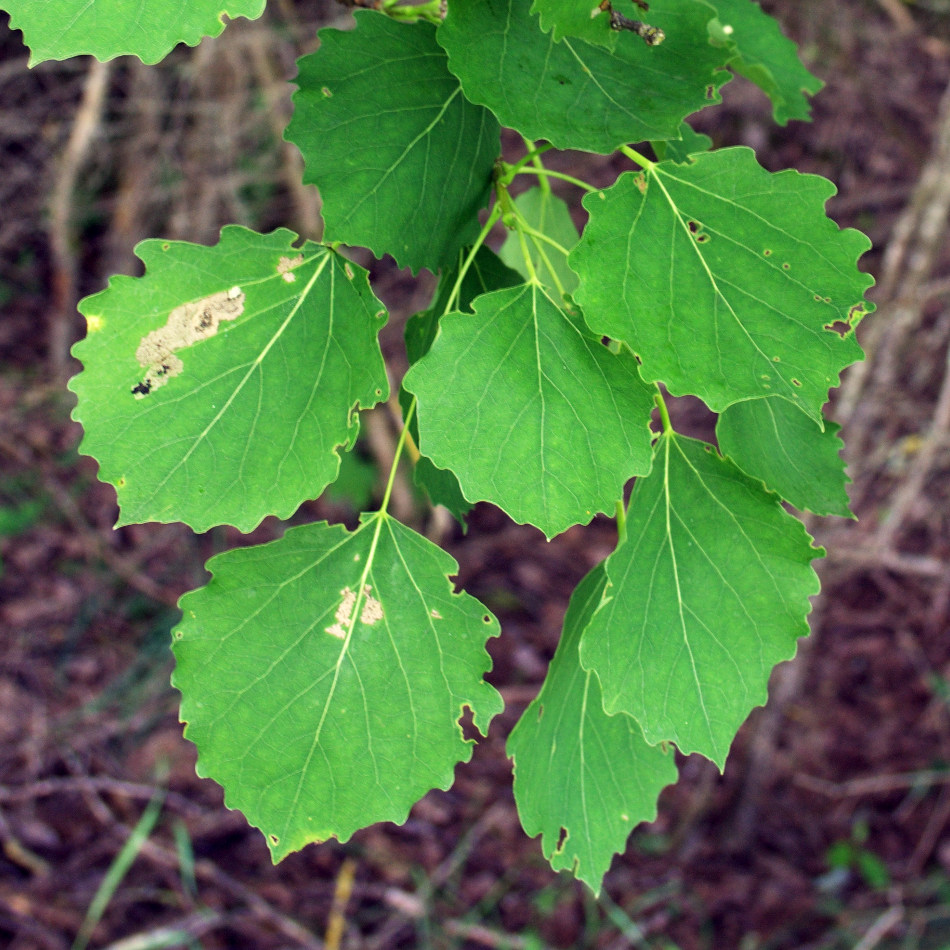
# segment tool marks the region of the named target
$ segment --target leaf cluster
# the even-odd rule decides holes
[[[811,562],[821,554],[790,507],[823,515],[849,515],[841,443],[822,409],[843,370],[863,356],[855,337],[871,279],[856,268],[869,241],[826,217],[831,182],[792,170],[769,173],[748,148],[713,148],[685,119],[720,101],[720,88],[739,73],[769,96],[776,122],[808,118],[808,98],[820,88],[776,23],[751,0],[652,0],[647,11],[613,0],[452,0],[411,5],[381,0],[378,10],[357,10],[353,30],[323,29],[318,50],[300,59],[289,138],[322,196],[325,231],[321,242],[227,226],[214,247],[150,239],[137,248],[146,276],[119,277],[80,305],[89,332],[73,350],[85,368],[72,381],[86,451],[118,493],[122,522],[183,521],[199,532],[223,523],[249,532],[268,514],[285,518],[333,484],[359,433],[359,412],[391,398],[378,336],[388,313],[344,248],[357,245],[440,276],[431,304],[406,323],[407,371],[397,397],[404,425],[383,499],[352,531],[321,522],[293,528],[278,541],[213,557],[210,584],[183,597],[173,645],[186,734],[199,748],[198,771],[224,784],[228,803],[261,829],[276,860],[310,842],[346,838],[374,820],[401,821],[428,788],[447,788],[472,749],[459,724],[466,708],[482,734],[504,704],[484,678],[498,622],[472,596],[453,590],[454,560],[387,510],[399,456],[413,457],[417,482],[461,521],[473,503],[486,500],[551,537],[600,513],[617,514],[618,546],[576,588],[545,683],[508,739],[519,815],[555,868],[567,868],[596,890],[634,825],[655,816],[657,796],[676,776],[672,747],[724,764],[733,736],[752,708],[765,702],[772,666],[793,656],[819,585]],[[258,16],[264,0],[194,0],[184,15],[171,0],[142,0],[133,16],[120,0],[2,0],[39,60],[85,53],[159,60],[173,45],[220,32],[222,14]],[[544,157],[563,149],[622,156],[632,168],[603,189],[549,168]],[[676,433],[665,400],[688,393],[718,414],[715,446]],[[550,186],[558,177],[583,195],[584,228]],[[525,146],[516,156],[501,152],[502,128],[518,132]],[[488,248],[497,224],[507,233],[497,253]]]

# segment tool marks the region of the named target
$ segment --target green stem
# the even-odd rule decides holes
[[[525,166],[532,163],[543,154],[553,148],[548,142],[536,147],[534,147],[525,139],[526,145],[530,150],[524,156],[512,165],[505,164],[505,183],[509,184],[517,174],[521,173]]]
[[[536,167],[519,169],[518,174],[533,174],[539,176],[542,187],[547,186],[546,179],[551,178],[562,180],[579,188],[587,192],[592,192],[600,190],[582,180],[567,174],[543,167]]]
[[[657,391],[654,397],[654,401],[660,411],[664,434],[673,434],[674,430],[671,423],[666,403],[658,386]]]
[[[546,170],[541,160],[540,154],[535,150],[531,155],[531,169],[526,169],[526,171],[539,175],[539,184],[545,196],[549,196],[551,192],[550,183],[544,175]],[[525,143],[528,148],[530,153],[533,148],[533,144],[525,138]]]
[[[496,203],[490,212],[486,222],[475,241],[461,267],[448,299],[444,313],[450,312],[457,304],[462,284],[469,268],[473,262],[476,255],[494,225],[502,215],[503,209],[500,203]]]
[[[401,455],[409,437],[409,425],[416,408],[417,401],[414,395],[404,417],[401,433],[395,449],[386,487],[379,511],[382,516],[386,514],[392,492]]]
[[[619,149],[622,153],[646,170],[652,170],[656,163],[651,161],[641,154],[628,146],[624,145]]]
[[[622,498],[616,502],[616,517],[618,536],[618,546],[626,541],[626,509]]]

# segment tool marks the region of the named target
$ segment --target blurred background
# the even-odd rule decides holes
[[[104,65],[84,58],[27,69],[27,52],[0,12],[0,944],[14,948],[436,948],[945,948],[950,946],[950,250],[950,2],[946,0],[764,0],[826,87],[814,100],[814,122],[776,127],[764,94],[738,78],[695,124],[719,145],[752,144],[764,166],[825,174],[840,188],[827,210],[840,225],[862,228],[875,244],[860,266],[875,274],[877,311],[859,329],[869,360],[848,372],[830,413],[843,425],[856,521],[808,521],[828,551],[808,642],[773,677],[770,703],[743,726],[723,775],[701,757],[680,758],[681,782],[662,794],[657,822],[637,828],[597,898],[568,876],[554,874],[518,825],[503,742],[543,678],[572,588],[613,547],[614,528],[605,520],[571,530],[551,543],[484,504],[474,509],[468,533],[429,512],[405,480],[397,513],[439,538],[460,563],[459,584],[494,610],[503,624],[490,677],[508,703],[450,791],[426,795],[404,826],[382,825],[295,854],[274,868],[260,834],[224,807],[218,786],[194,776],[194,750],[181,736],[168,645],[180,593],[205,582],[204,561],[219,549],[276,538],[283,526],[266,521],[251,537],[223,527],[198,537],[179,524],[113,528],[115,492],[97,482],[95,462],[82,456],[65,380],[79,369],[68,349],[83,331],[75,303],[117,273],[142,273],[131,248],[147,236],[213,243],[226,222],[320,236],[319,197],[301,182],[300,156],[282,140],[296,58],[314,49],[319,26],[346,24],[348,12],[332,0],[271,0],[261,21],[234,21],[221,36],[148,67],[129,57]],[[372,414],[339,489],[295,517],[350,522],[378,491],[374,462],[392,450],[391,420]],[[382,345],[397,375],[404,364],[401,325],[425,303],[434,283],[357,254],[393,315]],[[623,167],[613,160],[567,153],[557,161],[604,185]],[[675,407],[679,428],[708,437],[709,419],[697,404],[681,399]]]

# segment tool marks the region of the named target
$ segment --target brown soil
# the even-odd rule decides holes
[[[0,943],[14,948],[69,948],[102,881],[156,790],[167,789],[158,822],[104,911],[92,947],[417,947],[940,948],[950,946],[950,608],[950,415],[945,214],[929,235],[917,211],[938,208],[948,189],[921,192],[950,72],[950,18],[940,2],[777,0],[768,3],[828,85],[814,102],[814,123],[774,127],[765,97],[741,80],[726,88],[726,105],[699,120],[718,145],[752,144],[764,165],[825,174],[840,186],[828,209],[840,224],[865,229],[876,245],[862,266],[886,278],[862,337],[875,354],[867,377],[841,396],[859,523],[810,525],[829,551],[811,637],[796,661],[777,670],[769,706],[754,713],[736,741],[724,775],[698,756],[681,760],[681,781],[662,795],[658,821],[637,830],[609,873],[599,900],[567,876],[554,874],[517,823],[504,740],[543,677],[572,587],[614,544],[607,521],[572,530],[549,544],[488,506],[477,507],[467,536],[450,532],[445,543],[462,565],[459,582],[502,620],[491,677],[509,703],[450,791],[426,795],[403,826],[371,826],[346,843],[310,847],[273,868],[261,836],[224,807],[218,786],[195,777],[193,748],[181,738],[167,640],[179,594],[204,582],[203,561],[222,548],[274,538],[280,527],[267,523],[250,538],[222,528],[197,538],[180,525],[112,528],[115,495],[95,480],[96,464],[76,453],[81,431],[69,419],[67,346],[80,332],[74,304],[115,272],[135,273],[134,241],[156,235],[208,242],[231,220],[265,229],[281,224],[313,233],[318,207],[313,190],[292,187],[298,159],[278,142],[287,107],[283,81],[331,3],[276,1],[261,24],[234,23],[217,42],[176,52],[158,68],[121,60],[99,76],[86,59],[25,70],[26,53],[0,18],[0,603]],[[377,287],[395,315],[384,346],[398,360],[401,321],[424,303],[426,286],[383,264],[373,266]],[[74,175],[65,156],[86,96],[90,138]],[[344,503],[308,504],[297,519],[353,517]],[[709,421],[693,402],[676,405],[680,426],[702,433]],[[334,892],[351,883],[351,893],[333,914]],[[595,162],[583,172],[593,180],[609,171]]]

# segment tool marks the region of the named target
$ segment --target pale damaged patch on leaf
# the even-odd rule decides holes
[[[296,276],[292,270],[305,262],[302,253],[293,258],[286,256],[280,257],[277,270],[285,282],[290,283],[296,281]]]
[[[357,596],[356,592],[347,586],[340,592],[341,602],[335,614],[335,623],[324,629],[327,633],[340,639],[345,639],[347,630],[351,623]],[[372,626],[384,617],[381,603],[371,595],[371,585],[365,585],[363,589],[363,602],[360,614],[360,622],[368,626]]]
[[[221,322],[233,320],[244,311],[245,295],[239,286],[177,307],[171,312],[165,325],[143,337],[136,351],[136,360],[147,370],[144,378],[131,389],[135,398],[141,399],[179,374],[184,367],[181,359],[175,355],[176,351],[213,336],[217,333]]]

